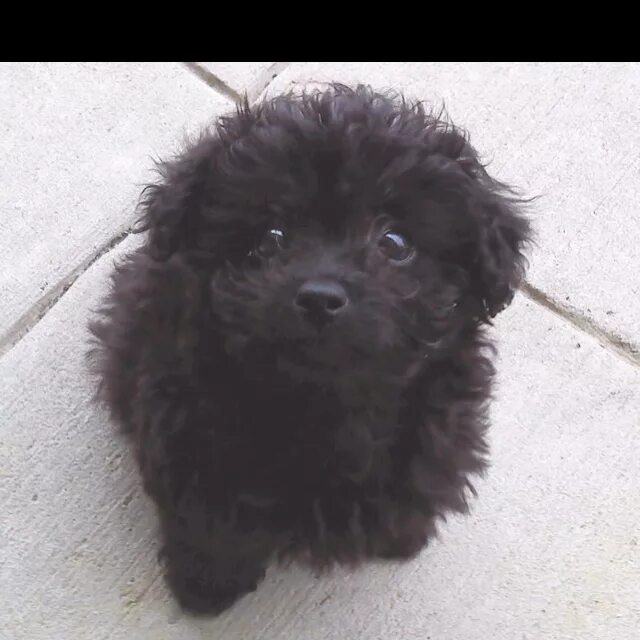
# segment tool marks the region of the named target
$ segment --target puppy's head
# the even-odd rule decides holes
[[[297,376],[324,380],[366,371],[369,375],[405,378],[417,373],[428,359],[443,356],[461,333],[488,320],[508,304],[523,274],[523,248],[530,230],[509,190],[489,177],[464,134],[448,123],[397,96],[336,85],[326,91],[278,97],[251,108],[246,104],[177,160],[163,166],[164,182],[151,187],[143,204],[150,251],[159,261],[179,252],[207,276],[212,309],[223,346],[234,357],[254,363],[257,357]]]

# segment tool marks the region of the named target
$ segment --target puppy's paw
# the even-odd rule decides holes
[[[407,535],[403,537],[390,537],[382,543],[374,555],[378,558],[383,560],[400,562],[414,559],[423,549],[427,543],[427,535]]]
[[[201,569],[193,572],[178,571],[170,569],[165,573],[165,578],[168,585],[181,607],[191,613],[198,615],[219,615],[234,604],[237,600],[247,594],[256,590],[259,581],[264,573],[253,581],[244,584],[231,580],[222,583],[212,575],[208,576],[206,571]]]

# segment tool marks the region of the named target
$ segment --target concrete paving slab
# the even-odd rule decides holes
[[[75,269],[82,267],[107,243],[130,224],[141,184],[153,179],[151,158],[175,152],[186,134],[193,133],[233,104],[212,90],[178,63],[1,63],[0,68],[0,170],[2,174],[0,198],[0,346],[8,346],[20,333],[22,325],[38,317],[42,304],[58,296],[68,284]]]
[[[0,359],[0,502],[3,518],[0,530],[0,637],[15,640],[132,640],[194,639],[309,640],[425,640],[512,640],[519,638],[566,640],[630,640],[640,627],[640,598],[638,538],[640,527],[640,429],[640,372],[552,314],[519,296],[494,329],[500,340],[499,383],[493,413],[493,466],[487,479],[478,484],[479,495],[470,518],[454,519],[442,527],[442,537],[412,563],[398,566],[384,565],[315,579],[304,570],[271,571],[263,587],[217,620],[199,620],[180,614],[164,588],[155,559],[157,547],[153,509],[142,492],[131,457],[102,412],[90,404],[91,387],[83,360],[88,310],[96,305],[114,260],[139,240],[130,238],[92,265],[24,339]]]
[[[599,326],[639,358],[640,350],[640,182],[640,63],[419,63],[415,62],[357,63],[314,63],[291,63],[269,87],[268,94],[317,81],[363,82],[379,88],[393,87],[438,106],[444,101],[453,120],[471,132],[473,142],[491,164],[489,169],[499,177],[522,188],[527,195],[541,195],[533,214],[540,247],[531,260],[530,282],[569,313]]]

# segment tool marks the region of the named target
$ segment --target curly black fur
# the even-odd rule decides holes
[[[326,91],[276,97],[251,108],[247,103],[159,170],[163,180],[146,188],[142,203],[141,229],[148,232],[146,243],[115,269],[112,289],[91,328],[96,341],[92,354],[102,399],[134,444],[146,490],[157,504],[164,540],[163,555],[168,583],[183,606],[198,612],[217,613],[257,586],[270,559],[298,559],[322,567],[377,558],[400,559],[414,557],[434,533],[434,522],[448,512],[466,512],[471,477],[486,468],[486,413],[493,371],[483,326],[509,302],[523,275],[529,226],[512,191],[489,177],[463,131],[400,96],[334,84]],[[344,293],[349,302],[328,320],[317,324],[293,302],[302,283],[322,281]],[[381,250],[380,239],[389,231],[405,235],[416,251],[395,262]],[[257,249],[267,233],[268,252]]]

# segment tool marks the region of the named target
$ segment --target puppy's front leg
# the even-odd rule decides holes
[[[237,530],[227,523],[210,529],[196,526],[182,518],[164,515],[163,520],[164,545],[162,555],[165,565],[165,578],[172,592],[182,607],[194,613],[216,615],[222,612],[244,595],[255,590],[264,576],[271,549],[264,537],[253,532],[249,533]]]

